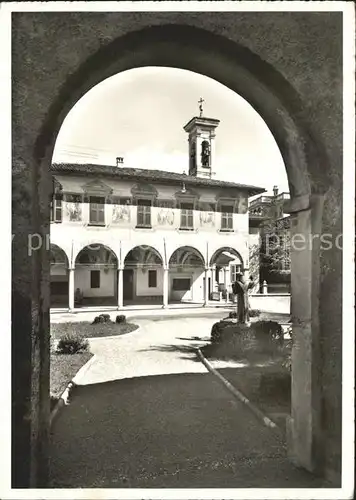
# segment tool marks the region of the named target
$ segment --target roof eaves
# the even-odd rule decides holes
[[[50,169],[56,172],[68,173],[71,172],[81,175],[107,175],[119,178],[139,178],[145,180],[156,180],[165,182],[170,181],[178,184],[184,182],[189,185],[195,185],[244,189],[248,190],[252,195],[266,192],[266,189],[256,186],[240,184],[227,181],[221,181],[214,179],[202,179],[178,173],[155,170],[150,171],[146,170],[134,169],[130,170],[126,167],[117,167],[105,165],[87,164],[53,163]]]

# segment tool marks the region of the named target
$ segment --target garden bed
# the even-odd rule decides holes
[[[138,325],[131,323],[110,323],[99,323],[93,324],[89,322],[69,322],[67,323],[59,323],[51,324],[51,337],[57,340],[64,335],[68,333],[73,334],[77,334],[83,337],[89,338],[112,336],[123,335],[134,331],[138,329]]]
[[[52,400],[57,400],[66,388],[68,384],[73,378],[82,366],[94,355],[89,352],[81,352],[83,353],[69,354],[61,354],[51,353],[50,360],[50,392]]]
[[[249,401],[259,408],[264,414],[269,416],[276,424],[280,426],[281,430],[285,431],[286,425],[285,421],[287,416],[291,414],[291,380],[290,373],[277,364],[273,365],[265,365],[260,364],[234,368],[218,368],[219,373],[250,400]]]
[[[231,319],[217,323],[212,327],[212,342],[201,348],[204,356],[209,359],[219,372],[234,386],[244,394],[247,398],[275,421],[285,428],[285,418],[290,412],[291,376],[287,361],[291,351],[291,342],[283,340],[283,330],[277,322],[265,321],[253,324],[249,327],[234,323]],[[219,368],[219,360],[228,361],[233,361],[241,363],[240,367],[224,368]]]
[[[95,322],[97,323],[84,322],[78,323],[74,322],[51,324],[51,346],[50,369],[50,380],[51,410],[63,392],[82,366],[86,364],[93,355],[89,350],[89,344],[87,339],[98,337],[115,336],[121,335],[132,332],[138,328],[138,325],[127,323],[124,316],[117,317],[121,322],[115,323],[106,318],[106,322]]]
[[[212,359],[238,361],[243,361],[249,364],[251,363],[266,362],[280,363],[283,369],[283,363],[289,358],[291,350],[291,341],[284,338],[285,334],[281,325],[277,321],[263,320],[253,321],[250,326],[238,323],[234,318],[227,318],[214,324],[211,331],[211,343],[201,348],[202,353],[207,357]]]

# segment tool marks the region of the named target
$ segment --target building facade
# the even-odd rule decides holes
[[[220,121],[202,117],[194,117],[185,127],[189,135],[189,175],[161,171],[125,168],[120,157],[115,167],[90,164],[52,164],[54,185],[51,232],[51,286],[52,306],[64,306],[71,310],[80,305],[107,305],[121,307],[133,304],[161,304],[164,308],[170,303],[182,302],[207,304],[208,300],[228,300],[232,298],[232,284],[238,271],[249,272],[249,228],[248,197],[264,192],[262,188],[213,179],[215,129]]]
[[[288,192],[278,193],[278,186],[274,186],[272,196],[263,195],[259,196],[250,202],[249,207],[250,251],[250,259],[255,274],[259,276],[260,283],[267,282],[269,292],[290,292],[291,267],[290,250],[290,216],[285,213],[285,206],[290,201],[290,196]]]

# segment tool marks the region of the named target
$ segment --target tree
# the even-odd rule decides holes
[[[261,280],[272,281],[290,281],[290,225],[289,216],[288,218],[277,220],[271,220],[264,224],[261,230],[260,265],[260,272]]]

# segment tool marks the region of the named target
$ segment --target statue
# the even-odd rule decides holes
[[[237,278],[233,286],[233,291],[237,296],[237,322],[245,324],[249,322],[249,308],[248,291],[253,288],[254,284],[250,277],[249,283],[246,283],[243,277],[243,273],[239,273],[236,278]]]

